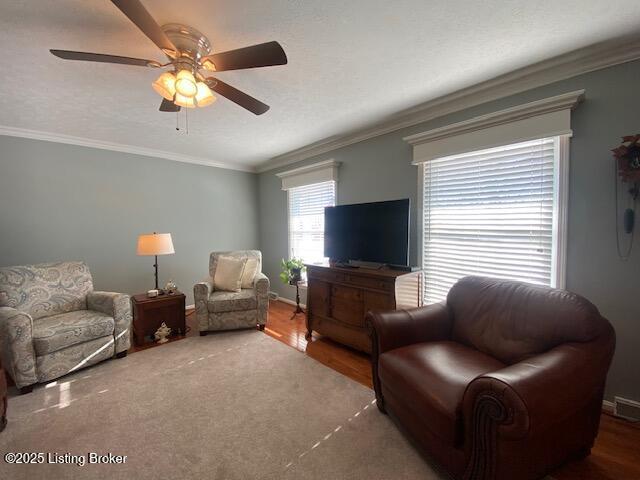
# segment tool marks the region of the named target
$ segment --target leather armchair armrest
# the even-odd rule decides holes
[[[94,291],[87,294],[87,305],[88,309],[100,312],[113,317],[115,324],[114,332],[115,346],[115,353],[123,352],[128,350],[130,346],[130,335],[132,318],[131,305],[131,300],[129,295],[115,292]]]
[[[32,339],[33,321],[30,315],[10,307],[0,307],[0,351],[2,355],[2,363],[12,377],[18,388],[38,383],[36,372],[36,356]]]
[[[451,322],[450,313],[446,304],[440,303],[418,308],[385,312],[367,312],[366,321],[373,344],[373,349],[378,355],[390,350],[416,343],[449,339],[451,332]]]
[[[598,398],[601,404],[604,385],[615,347],[615,335],[610,325],[608,330],[594,341],[583,343],[569,343],[558,346],[544,353],[527,359],[494,372],[483,375],[475,379],[468,385],[463,398],[463,411],[466,432],[476,432],[475,424],[482,423],[482,415],[488,416],[498,427],[496,433],[499,438],[520,439],[550,427],[550,424],[561,421],[577,410]]]
[[[451,321],[449,309],[446,304],[440,303],[418,308],[385,312],[368,312],[365,319],[372,345],[372,379],[376,397],[377,407],[384,413],[385,409],[381,383],[378,373],[378,360],[380,355],[387,351],[416,343],[449,339],[451,334]]]

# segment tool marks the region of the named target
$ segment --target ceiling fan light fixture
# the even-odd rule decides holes
[[[174,103],[179,106],[182,107],[191,108],[195,108],[196,106],[196,101],[195,96],[189,97],[184,96],[177,92],[176,93]]]
[[[195,78],[193,74],[188,70],[183,69],[178,72],[176,76],[175,85],[175,89],[177,93],[184,97],[192,98],[196,96],[197,92],[197,87]]]
[[[204,69],[211,71],[217,71],[215,63],[209,59],[207,59],[205,58],[202,62],[201,64]]]
[[[176,78],[172,72],[163,72],[152,84],[153,89],[160,95],[164,98],[168,100],[173,100],[174,96],[176,93],[175,82],[176,84]]]
[[[212,93],[209,87],[203,82],[197,82],[197,92],[195,98],[198,107],[202,107],[210,105],[216,101],[216,97]]]
[[[205,78],[200,70],[217,71],[228,71],[249,69],[287,64],[287,57],[281,45],[275,41],[263,43],[221,52],[212,53],[209,39],[199,31],[187,25],[171,24],[160,26],[142,4],[140,0],[111,0],[114,5],[150,40],[170,59],[166,64],[153,60],[87,52],[51,49],[50,53],[63,60],[96,62],[154,68],[171,68],[170,72],[163,73],[152,84],[152,88],[163,98],[159,110],[163,112],[178,112],[181,106],[192,108],[199,106],[206,106],[216,101],[213,91],[254,114],[261,115],[269,110],[269,106],[230,85],[213,78]]]

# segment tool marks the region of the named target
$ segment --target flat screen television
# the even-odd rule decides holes
[[[408,266],[409,240],[409,221],[410,203],[409,199],[359,204],[325,207],[324,256],[342,263],[351,260]]]

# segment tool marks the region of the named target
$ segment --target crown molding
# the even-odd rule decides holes
[[[573,110],[584,98],[585,90],[578,90],[520,105],[472,118],[467,120],[406,137],[402,139],[413,146],[441,139],[509,123],[561,110]]]
[[[60,143],[126,153],[165,159],[179,162],[253,173],[257,171],[253,168],[240,166],[214,161],[206,158],[186,155],[160,150],[152,149],[124,144],[115,143],[80,137],[34,130],[18,128],[0,125],[0,135],[32,139]]]
[[[339,167],[340,163],[332,159],[323,161],[282,172],[276,174],[277,177],[281,178],[285,178],[302,174],[331,168],[335,168]]]
[[[524,67],[511,72],[426,102],[395,114],[372,126],[342,135],[333,136],[281,155],[272,158],[257,167],[257,172],[263,172],[287,165],[343,147],[434,119],[452,113],[485,103],[590,72],[632,61],[640,58],[640,35],[637,34],[595,44]]]
[[[338,169],[340,162],[330,159],[290,170],[276,174],[282,181],[282,190],[288,190],[292,188],[330,181],[337,181],[338,177]]]

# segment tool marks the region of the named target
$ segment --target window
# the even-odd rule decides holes
[[[424,299],[427,304],[443,300],[454,283],[464,275],[479,275],[518,280],[544,285],[563,287],[564,239],[563,226],[565,217],[568,137],[551,137],[430,160],[423,163],[423,185],[422,266],[424,270]]]
[[[302,258],[305,263],[320,263],[325,261],[324,252],[324,207],[329,206],[334,206],[336,202],[336,181],[327,181],[288,189],[289,242],[289,252],[290,258]]]

